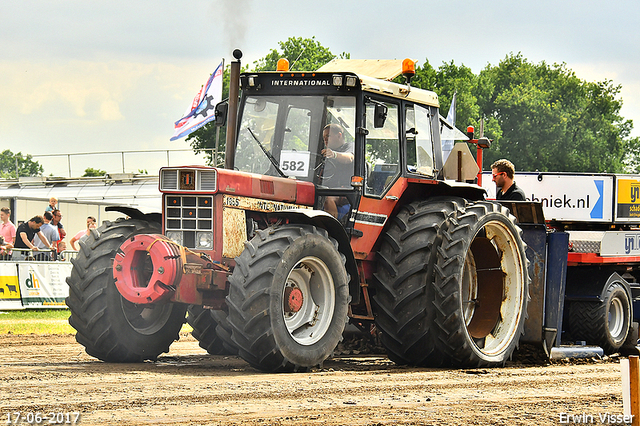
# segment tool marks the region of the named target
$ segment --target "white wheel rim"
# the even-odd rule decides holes
[[[514,340],[520,337],[515,335],[518,331],[520,322],[524,320],[522,316],[522,308],[525,298],[523,282],[526,278],[526,266],[519,254],[516,238],[507,225],[499,221],[493,221],[484,226],[486,237],[496,249],[501,256],[500,267],[504,275],[504,291],[497,324],[489,334],[479,339],[475,339],[469,336],[478,351],[488,356],[495,356],[503,352]],[[478,279],[475,270],[484,266],[478,264],[470,248],[468,249],[465,261],[462,282],[461,294],[462,310],[465,322],[468,327],[476,310],[474,299],[478,292]]]
[[[331,324],[336,304],[335,291],[335,286],[332,275],[327,265],[319,258],[312,256],[307,256],[300,260],[290,271],[283,289],[283,295],[282,312],[287,330],[292,338],[299,344],[307,346],[314,344],[324,337]],[[302,295],[301,307],[292,310],[289,303],[287,292],[292,290],[299,291]]]
[[[469,250],[465,260],[464,271],[462,281],[462,287],[463,313],[466,327],[467,325],[468,327],[475,311],[475,301],[477,297],[477,282],[476,275],[472,272],[476,270],[475,259]]]
[[[624,321],[624,310],[622,302],[619,298],[615,297],[611,301],[608,314],[608,327],[610,335],[615,340],[619,339],[623,331]]]

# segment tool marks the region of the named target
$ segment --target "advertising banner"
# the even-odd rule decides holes
[[[23,307],[28,308],[66,308],[65,299],[69,293],[69,288],[65,281],[66,277],[70,275],[72,267],[71,263],[45,262],[40,263],[36,262],[20,262],[18,265],[18,274]]]
[[[18,277],[16,264],[7,262],[8,263],[0,263],[0,310],[4,309],[8,310],[23,309],[20,288]]]
[[[640,176],[617,175],[616,208],[616,220],[622,222],[640,222]]]
[[[601,242],[600,253],[601,256],[640,256],[640,231],[628,230],[630,231],[612,231],[604,232]]]
[[[593,222],[611,222],[613,218],[614,175],[580,175],[533,173],[516,173],[514,180],[524,192],[528,201],[534,201],[541,202],[546,220]],[[487,197],[495,200],[496,186],[492,179],[491,173],[485,172],[483,176],[482,185],[487,191]]]

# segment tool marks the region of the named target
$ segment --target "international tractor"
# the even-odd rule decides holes
[[[216,120],[227,125],[226,167],[163,167],[159,174],[162,214],[144,214],[132,208],[111,207],[128,217],[104,224],[83,240],[69,280],[70,321],[87,353],[107,362],[136,362],[155,359],[169,348],[187,319],[195,336],[210,353],[236,353],[259,371],[300,371],[320,365],[335,351],[348,322],[368,332],[377,331],[391,361],[418,366],[478,367],[502,365],[509,359],[524,332],[530,281],[521,228],[505,206],[485,200],[485,190],[473,182],[479,170],[465,142],[443,161],[441,133],[453,130],[440,118],[437,94],[410,86],[415,64],[411,61],[335,61],[314,72],[290,72],[282,62],[277,72],[239,73],[241,52],[235,51],[229,102],[216,106]],[[403,85],[390,81],[402,73],[406,76]]]

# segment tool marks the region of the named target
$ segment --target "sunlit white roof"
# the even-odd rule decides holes
[[[105,205],[115,205],[128,206],[136,208],[144,213],[161,212],[161,195],[158,189],[158,176],[114,175],[106,178],[83,178],[71,179],[49,178],[24,178],[8,180],[0,180],[0,198],[10,198],[47,201],[52,197],[57,198],[60,202]]]
[[[431,91],[412,87],[408,85],[394,83],[390,81],[402,73],[402,60],[378,60],[356,59],[335,59],[316,70],[319,72],[353,72],[359,76],[364,91],[376,92],[432,106],[439,107],[439,102],[437,94]]]

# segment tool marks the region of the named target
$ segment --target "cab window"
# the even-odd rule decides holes
[[[395,104],[389,103],[385,103],[387,109],[387,117],[382,128],[375,128],[373,121],[375,104],[371,103],[367,103],[366,108],[366,115],[367,119],[366,126],[369,132],[366,138],[365,152],[366,172],[366,176],[365,195],[380,196],[386,192],[396,179],[400,172],[399,129],[399,107]]]
[[[430,176],[433,176],[433,169],[434,165],[433,158],[433,143],[431,131],[430,113],[428,109],[418,105],[405,106],[405,125],[407,153],[407,167],[409,172],[417,173]]]

